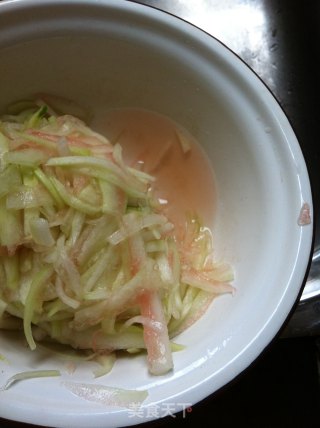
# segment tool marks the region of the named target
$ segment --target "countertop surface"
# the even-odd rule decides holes
[[[195,0],[141,0],[136,2],[159,8],[192,23],[218,39],[233,51],[252,68],[271,90],[287,115],[300,143],[309,171],[314,199],[314,218],[315,232],[314,253],[310,271],[302,288],[302,294],[284,328],[259,359],[229,386],[189,409],[188,413],[165,418],[147,425],[151,427],[174,426],[190,427],[205,421],[217,427],[239,425],[250,427],[319,427],[318,410],[320,405],[319,392],[319,340],[320,326],[319,263],[320,245],[319,216],[320,182],[319,171],[320,145],[318,131],[320,88],[317,64],[320,58],[320,1],[316,0]],[[26,428],[30,425],[0,419],[0,428]]]

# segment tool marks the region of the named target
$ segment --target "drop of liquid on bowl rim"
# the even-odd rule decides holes
[[[99,114],[93,119],[92,126],[107,137],[113,143],[119,143],[123,150],[123,156],[126,163],[131,166],[143,170],[156,178],[154,185],[155,195],[159,198],[163,205],[164,212],[175,225],[184,225],[186,213],[196,213],[206,226],[212,225],[216,204],[216,192],[213,171],[207,157],[197,141],[185,130],[166,117],[146,110],[134,109],[114,109]],[[184,154],[178,139],[177,129],[182,132],[192,149]]]

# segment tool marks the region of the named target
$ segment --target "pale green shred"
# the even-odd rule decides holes
[[[0,391],[5,391],[15,383],[19,381],[20,381],[37,378],[50,377],[56,377],[61,376],[61,374],[59,370],[34,370],[32,371],[27,371],[19,373],[16,374],[10,377],[6,382],[3,387],[0,388]]]
[[[110,354],[104,355],[97,355],[94,359],[94,361],[98,363],[101,366],[93,371],[95,379],[96,378],[101,377],[109,373],[112,369],[116,360],[116,356],[114,352]]]
[[[0,361],[5,362],[7,363],[8,361],[6,357],[4,355],[0,354]]]
[[[212,236],[194,214],[187,217],[183,236],[175,237],[175,226],[170,222],[153,193],[154,177],[143,171],[125,165],[119,144],[114,146],[103,136],[95,132],[79,119],[70,115],[58,115],[41,100],[33,101],[24,100],[9,107],[8,112],[0,121],[0,329],[21,328],[21,318],[25,337],[30,348],[35,350],[37,339],[50,340],[84,352],[85,359],[91,358],[100,364],[94,375],[101,376],[109,372],[115,364],[116,350],[133,354],[147,351],[151,356],[156,346],[160,361],[170,360],[170,352],[181,351],[184,347],[169,340],[197,320],[214,297],[223,292],[231,292],[232,271],[228,265],[212,262]],[[58,376],[59,371],[27,371],[10,378],[3,389],[7,389],[14,381],[42,376]],[[191,150],[181,131],[177,131],[177,142],[185,153]],[[153,296],[154,313],[145,306],[144,296]],[[170,364],[164,365],[160,373],[171,370]],[[58,105],[69,105],[58,98],[53,101]],[[160,355],[162,347],[166,354]],[[72,102],[69,108],[76,109]]]

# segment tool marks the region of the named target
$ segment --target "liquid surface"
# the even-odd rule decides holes
[[[214,214],[216,193],[214,182],[214,176],[209,161],[200,146],[189,133],[164,116],[144,110],[132,109],[114,109],[95,117],[92,126],[103,134],[113,143],[119,143],[123,150],[123,156],[126,163],[150,174],[156,178],[154,185],[155,194],[160,200],[163,205],[164,212],[170,220],[177,226],[184,225],[187,213],[197,214],[205,226],[211,226]],[[179,134],[190,146],[190,150],[184,153],[180,142]]]

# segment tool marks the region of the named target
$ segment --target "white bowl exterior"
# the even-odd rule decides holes
[[[257,357],[279,330],[296,300],[302,284],[309,259],[312,237],[312,225],[301,227],[297,222],[302,202],[308,202],[312,214],[312,200],[306,167],[298,143],[287,119],[268,89],[237,57],[208,35],[178,19],[144,6],[122,1],[33,1],[23,0],[0,5],[0,84],[1,92],[0,109],[9,103],[29,96],[40,91],[57,94],[74,100],[95,114],[109,107],[134,107],[145,108],[165,114],[188,129],[201,144],[212,162],[219,194],[217,212],[212,224],[217,255],[230,261],[236,270],[235,295],[216,299],[203,318],[176,340],[186,345],[186,350],[174,354],[175,369],[173,373],[157,378],[148,375],[144,358],[137,357],[119,360],[111,374],[96,382],[126,388],[149,389],[149,394],[142,411],[147,416],[147,407],[163,403],[173,403],[177,412],[184,404],[197,402],[226,384],[242,371]],[[59,378],[21,383],[0,394],[0,416],[55,427],[103,427],[124,426],[142,422],[141,415],[130,414],[127,410],[112,409],[75,397],[61,386]],[[62,365],[51,357],[41,358],[42,353],[32,353],[4,334],[1,338],[1,352],[10,361],[10,365],[0,362],[3,379],[19,371]],[[91,370],[79,368],[70,379],[93,383]]]

